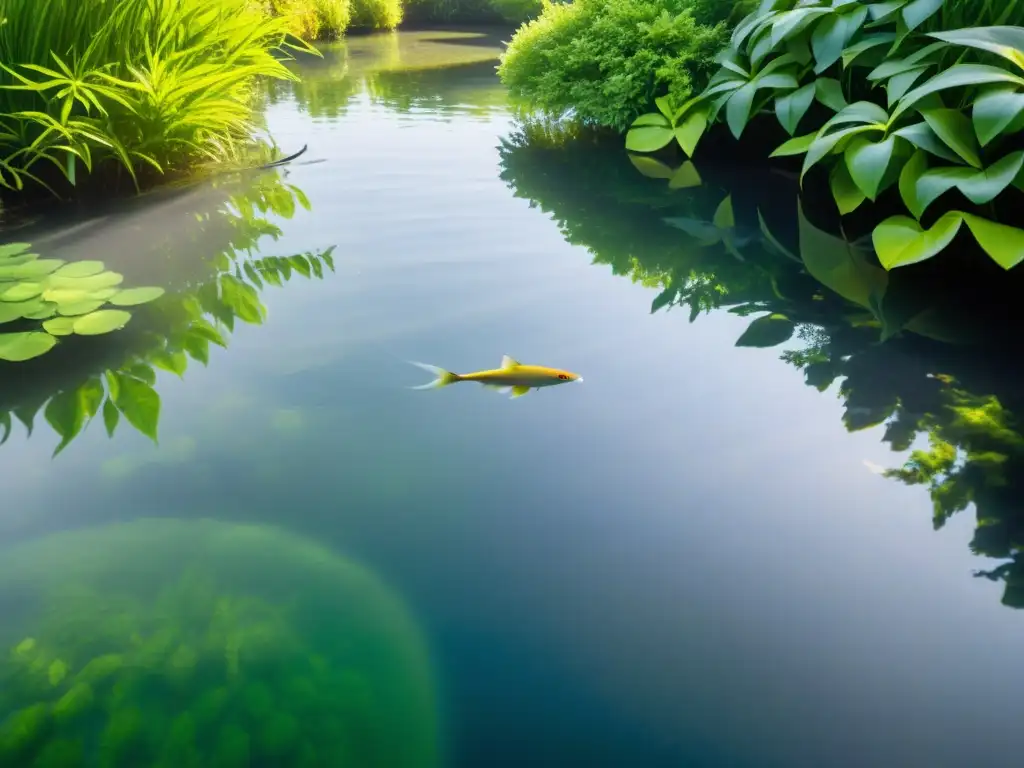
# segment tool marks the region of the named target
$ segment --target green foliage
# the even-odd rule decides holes
[[[505,21],[521,24],[536,18],[542,13],[544,5],[543,0],[490,0],[490,5]]]
[[[671,98],[660,112],[639,117],[627,135],[627,147],[635,151],[656,151],[674,140],[691,156],[708,120],[723,119],[738,140],[753,117],[770,109],[790,136],[810,121],[817,127],[782,144],[771,156],[803,156],[801,179],[818,164],[829,166],[831,191],[841,214],[852,213],[866,200],[873,201],[893,187],[912,216],[893,215],[874,228],[873,243],[877,257],[886,270],[930,259],[947,248],[965,225],[981,249],[1006,270],[1024,260],[1024,231],[992,220],[1020,205],[1015,188],[1024,190],[1024,154],[1015,137],[1024,124],[1024,28],[999,25],[1024,22],[1024,2],[984,3],[897,0],[889,3],[766,0],[738,25],[720,59],[722,67],[699,97],[676,108]],[[959,207],[938,214],[928,208],[946,192],[958,191]]]
[[[250,4],[267,17],[282,17],[287,23],[288,32],[294,36],[303,40],[332,40],[340,38],[348,27],[351,19],[351,0],[250,0]]]
[[[0,187],[20,191],[27,182],[66,192],[81,183],[79,168],[107,182],[125,172],[138,186],[141,173],[167,174],[186,170],[201,160],[224,161],[237,143],[248,141],[253,127],[253,94],[258,78],[295,79],[279,55],[285,52],[288,22],[251,9],[247,0],[53,0],[41,4],[33,0],[5,0],[1,8],[6,21],[0,27]]]
[[[101,261],[64,262],[56,259],[39,259],[38,254],[28,253],[30,246],[24,243],[11,243],[0,246],[0,361],[21,362],[44,355],[56,346],[59,337],[74,335],[99,335],[122,329],[131,318],[131,314],[123,310],[102,309],[105,305],[132,306],[155,300],[164,293],[160,288],[120,289],[123,275],[105,270]]]
[[[105,768],[274,765],[283,768],[311,768],[318,765],[400,765],[412,768],[435,768],[438,764],[436,709],[428,660],[416,628],[400,604],[371,574],[315,545],[268,528],[168,520],[133,523],[46,539],[22,549],[8,550],[0,574],[0,597],[31,599],[29,611],[8,612],[0,636],[0,761],[3,765]]]
[[[713,56],[729,38],[724,18],[732,6],[722,3],[701,3],[690,0],[577,0],[571,3],[546,4],[541,16],[518,29],[500,63],[499,74],[514,96],[531,108],[555,117],[568,113],[581,122],[623,130],[662,93],[680,104],[705,85],[714,67]]]
[[[403,19],[403,7],[402,0],[351,0],[351,24],[353,28],[373,30],[395,30]]]

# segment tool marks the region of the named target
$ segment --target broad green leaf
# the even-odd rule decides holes
[[[63,316],[78,316],[85,315],[100,309],[106,302],[103,300],[88,300],[80,302],[65,304],[58,304],[58,313]]]
[[[916,194],[921,206],[922,213],[936,199],[950,189],[956,188],[973,203],[981,205],[992,201],[1012,183],[1024,166],[1024,151],[1016,151],[1006,156],[987,168],[980,170],[963,167],[943,167],[929,170],[921,176],[916,185]]]
[[[160,399],[158,393],[147,383],[135,378],[117,373],[119,388],[116,405],[125,418],[139,431],[156,442],[160,410]]]
[[[157,287],[138,287],[118,291],[109,297],[106,301],[115,306],[134,306],[150,302],[162,296],[165,292],[163,288]]]
[[[10,302],[0,302],[0,324],[6,323],[26,317],[31,313],[41,307],[43,302],[36,300],[28,300],[30,301],[16,303]]]
[[[816,74],[822,73],[840,59],[845,47],[867,19],[867,7],[859,6],[850,13],[834,13],[817,24],[811,36],[811,45],[816,64],[814,70]]]
[[[862,37],[858,42],[844,49],[842,53],[842,60],[844,68],[849,66],[853,62],[862,54],[873,48],[883,45],[891,44],[896,38],[896,34],[889,32],[877,33]]]
[[[661,97],[655,98],[655,104],[659,111],[667,120],[671,121],[674,114],[674,109],[668,96],[663,96]]]
[[[1024,93],[1018,92],[1015,88],[1002,86],[987,90],[976,97],[973,104],[972,119],[975,132],[981,146],[985,146],[1004,131],[1010,124],[1024,112]]]
[[[735,227],[735,220],[732,202],[731,195],[727,195],[718,206],[713,216],[713,225],[720,229],[731,229]]]
[[[874,124],[884,127],[890,117],[885,109],[873,103],[865,101],[859,101],[847,105],[825,123],[822,132],[836,125],[851,123]]]
[[[44,320],[54,316],[57,311],[57,306],[55,303],[37,300],[36,305],[31,311],[25,313],[24,316],[26,319],[39,320]]]
[[[869,14],[872,20],[877,22],[885,19],[900,10],[903,6],[907,4],[908,0],[885,0],[882,2],[874,3],[868,6]]]
[[[38,297],[43,291],[43,284],[36,282],[18,282],[4,289],[4,284],[0,284],[0,301],[7,302],[22,302]]]
[[[637,152],[653,152],[663,148],[671,142],[675,135],[670,126],[635,127],[627,132],[625,146],[627,150]]]
[[[105,401],[102,409],[104,425],[107,432],[108,436],[112,438],[114,434],[120,418],[120,413],[112,400],[108,397]]]
[[[61,442],[53,452],[53,456],[58,455],[79,433],[86,420],[86,413],[85,404],[78,390],[57,392],[47,403],[44,414],[46,420],[61,438]]]
[[[736,139],[740,138],[750,116],[750,111],[757,87],[755,83],[750,83],[740,88],[731,96],[726,104],[726,121],[732,134]]]
[[[831,8],[819,6],[817,7],[801,7],[780,13],[771,26],[771,47],[773,48],[789,37],[796,35],[816,19],[834,13]]]
[[[75,335],[101,335],[123,328],[131,318],[131,314],[122,310],[99,310],[76,318],[73,328]]]
[[[40,259],[12,266],[7,266],[0,262],[0,280],[32,280],[45,277],[65,263],[61,260],[51,259]]]
[[[134,363],[126,369],[121,369],[124,373],[154,386],[156,381],[156,374],[153,368],[143,363]]]
[[[775,313],[754,320],[736,342],[735,345],[739,347],[749,347],[766,348],[776,346],[785,342],[791,337],[795,329],[795,324],[785,315]]]
[[[989,26],[987,27],[970,27],[942,32],[930,33],[931,37],[953,44],[988,51],[996,54],[1011,62],[1024,71],[1024,28],[1017,26]]]
[[[845,163],[854,182],[867,198],[873,201],[876,199],[880,185],[891,160],[895,143],[895,137],[889,136],[876,143],[859,136],[851,141],[844,153]]]
[[[901,9],[901,15],[907,31],[912,31],[930,18],[942,8],[944,0],[913,0]]]
[[[962,213],[963,219],[982,248],[997,264],[1008,270],[1019,264],[1024,258],[1024,231],[1014,227],[990,221],[972,214]]]
[[[978,154],[976,138],[969,119],[959,109],[951,109],[944,108],[923,110],[920,113],[934,133],[963,160],[975,168],[982,168],[982,163]]]
[[[887,106],[891,109],[906,93],[922,75],[926,72],[930,65],[919,65],[915,67],[895,75],[889,79],[885,86],[887,97]]]
[[[926,151],[935,156],[953,163],[959,163],[960,159],[938,138],[926,122],[922,121],[895,131],[894,134],[908,141],[916,147]]]
[[[918,150],[910,158],[901,171],[899,179],[899,190],[904,203],[917,220],[921,219],[925,207],[917,196],[916,186],[920,177],[928,168],[927,156],[925,152]]]
[[[149,360],[153,365],[176,375],[182,378],[187,368],[187,357],[183,351],[161,351],[150,355]]]
[[[1019,86],[1024,86],[1024,79],[1014,75],[999,67],[980,64],[957,64],[934,76],[921,85],[913,89],[902,98],[891,115],[892,122],[926,96],[951,88],[982,85],[993,83],[1009,83]]]
[[[91,293],[120,285],[123,281],[123,275],[114,272],[106,271],[92,275],[80,277],[52,275],[48,283],[49,288],[86,291]]]
[[[802,168],[800,177],[801,181],[810,169],[826,156],[834,151],[839,152],[844,148],[839,146],[841,142],[866,132],[876,132],[884,129],[873,125],[856,125],[823,135],[819,135],[807,150]]]
[[[667,179],[671,178],[675,171],[665,164],[653,158],[647,157],[640,155],[629,153],[628,158],[633,165],[640,173],[646,177],[656,179]]]
[[[46,320],[42,323],[43,329],[47,332],[55,336],[66,336],[72,334],[74,323],[79,319],[76,317],[56,317]]]
[[[671,127],[671,123],[666,117],[659,113],[646,113],[641,115],[631,124],[630,128],[649,127],[660,127],[667,128]]]
[[[105,396],[105,391],[102,383],[99,378],[94,377],[87,380],[78,390],[86,413],[87,418],[91,419],[96,415]]]
[[[810,83],[794,91],[775,97],[775,113],[780,123],[789,135],[793,135],[800,121],[806,113],[813,101],[816,87],[815,83]]]
[[[872,233],[872,241],[879,260],[887,270],[920,262],[933,257],[946,248],[956,236],[963,222],[962,214],[954,211],[943,215],[930,229],[925,230],[914,220],[905,216],[894,216],[887,219],[877,226]]]
[[[105,267],[104,263],[100,261],[90,260],[82,260],[84,261],[72,262],[65,264],[53,272],[53,277],[80,278],[94,276],[104,271]]]
[[[675,136],[677,141],[687,157],[692,157],[699,142],[707,127],[707,112],[702,110],[690,113],[683,122],[675,128]]]
[[[838,113],[849,105],[842,91],[842,87],[838,80],[831,78],[818,78],[815,82],[815,97],[820,103]]]
[[[810,275],[823,285],[849,301],[867,309],[885,292],[888,281],[887,273],[868,261],[868,254],[856,245],[817,228],[807,220],[802,205],[798,202],[798,216],[801,259]]]
[[[28,243],[9,243],[0,245],[0,260],[11,258],[21,255],[28,251],[32,246]]]
[[[845,163],[837,163],[833,168],[830,174],[830,187],[833,197],[836,202],[841,215],[845,215],[851,212],[861,205],[866,198],[864,194],[857,186],[850,175]]]
[[[183,344],[187,353],[196,360],[205,366],[209,363],[209,340],[191,330],[185,333]]]
[[[803,136],[793,138],[788,140],[774,150],[769,157],[775,157],[790,156],[804,154],[809,148],[817,137],[817,132],[807,134]]]
[[[670,189],[681,189],[697,187],[701,185],[703,181],[694,165],[691,161],[686,161],[677,170],[669,181],[668,185]]]
[[[57,342],[56,338],[47,333],[35,331],[31,332],[9,333],[0,334],[0,360],[15,362],[22,362],[42,355],[51,350]]]

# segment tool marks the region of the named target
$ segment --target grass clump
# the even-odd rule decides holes
[[[721,0],[577,0],[569,4],[545,2],[541,16],[521,27],[513,37],[499,67],[499,74],[514,96],[530,108],[556,117],[570,112],[580,122],[624,131],[639,114],[646,111],[656,97],[667,92],[680,103],[704,86],[716,67],[713,57],[728,41],[730,21],[752,2],[726,3]]]
[[[264,15],[247,0],[25,0],[4,0],[0,7],[4,20],[0,28],[0,192],[40,187],[65,195],[89,176],[110,187],[130,178],[137,186],[149,179],[189,169],[201,160],[223,161],[252,133],[254,113],[252,99],[258,78],[296,79],[277,55],[288,47],[289,19]]]

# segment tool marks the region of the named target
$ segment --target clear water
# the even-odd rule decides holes
[[[10,546],[49,533],[155,516],[268,524],[316,541],[367,569],[403,602],[429,650],[445,766],[538,766],[992,766],[1009,764],[1024,747],[1019,721],[1020,615],[1000,603],[1002,586],[970,575],[993,562],[971,553],[972,515],[964,511],[935,534],[930,494],[871,472],[904,460],[881,441],[883,425],[850,432],[836,386],[819,393],[775,349],[735,346],[751,318],[717,310],[688,323],[686,310],[649,312],[661,288],[629,268],[678,248],[679,231],[647,224],[669,202],[619,155],[591,173],[595,152],[536,151],[515,140],[517,124],[493,71],[501,36],[423,32],[358,38],[300,66],[304,83],[271,90],[266,123],[285,153],[308,143],[308,153],[288,170],[123,204],[89,225],[46,218],[10,235],[58,258],[102,258],[133,282],[184,289],[210,277],[214,257],[254,219],[222,214],[229,195],[244,208],[259,184],[278,201],[265,218],[281,232],[258,239],[259,258],[333,249],[334,268],[260,291],[268,315],[262,324],[238,323],[225,348],[212,345],[207,367],[192,361],[182,379],[158,369],[159,446],[122,423],[112,438],[95,422],[51,460],[58,439],[39,413],[31,436],[19,425],[5,446],[0,534]],[[427,392],[409,390],[429,378],[408,359],[464,371],[495,367],[503,355],[580,372],[584,385],[552,388],[512,400],[470,383]],[[79,373],[42,368],[4,383],[4,407],[43,401]],[[127,543],[83,538],[91,558],[124,558]],[[282,182],[302,190],[309,211],[281,189]],[[737,185],[737,195],[769,182],[754,177]],[[291,573],[264,553],[266,573]]]

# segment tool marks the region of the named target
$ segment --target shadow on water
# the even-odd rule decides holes
[[[869,238],[844,236],[811,221],[828,217],[814,208],[812,194],[801,196],[796,178],[770,170],[684,163],[674,168],[647,157],[630,157],[598,138],[568,135],[555,125],[524,124],[501,146],[502,177],[514,193],[552,216],[568,241],[588,248],[597,264],[655,291],[650,312],[682,311],[691,323],[707,312],[724,311],[753,318],[735,345],[743,347],[785,347],[779,358],[802,373],[806,385],[839,395],[844,404],[843,423],[850,432],[879,426],[882,440],[898,453],[914,449],[903,466],[873,469],[905,484],[922,486],[932,497],[935,529],[973,504],[977,523],[970,550],[998,564],[974,575],[1004,582],[1003,604],[1024,608],[1024,439],[1017,414],[1024,412],[1024,397],[1020,390],[1023,322],[1014,299],[1024,288],[1024,273],[1006,273],[977,253],[944,254],[945,267],[935,262],[886,273],[874,258]]]

